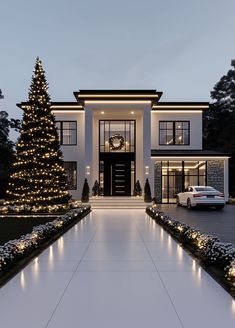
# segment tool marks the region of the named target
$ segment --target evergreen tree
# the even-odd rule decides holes
[[[136,196],[141,196],[142,194],[142,188],[141,188],[139,180],[137,180],[134,186],[133,195]]]
[[[85,203],[89,202],[89,196],[90,190],[87,179],[85,179],[83,187],[81,201]]]
[[[50,97],[48,93],[48,87],[41,61],[37,58],[31,84],[29,91],[29,99],[27,105],[24,109],[23,119],[20,137],[16,146],[16,159],[13,165],[12,173],[10,177],[7,193],[7,199],[11,204],[45,205],[66,204],[70,197],[67,190],[66,177],[62,159],[62,153],[60,149],[57,131],[55,125],[55,119],[50,108]]]
[[[0,165],[0,199],[5,197],[5,191],[7,187],[9,175],[13,160],[14,160],[14,144],[11,140],[10,142],[9,136],[10,128],[14,128],[17,132],[20,126],[20,120],[10,119],[8,117],[8,113],[4,111],[0,111]]]
[[[95,196],[100,196],[101,194],[101,188],[97,180],[96,179],[93,187],[92,190],[92,195]]]
[[[144,190],[144,201],[147,202],[151,202],[152,200],[151,194],[151,190],[150,186],[149,181],[147,178],[145,183]]]
[[[231,60],[231,68],[226,75],[222,76],[220,80],[215,85],[211,93],[211,97],[214,102],[210,106],[210,110],[204,112],[204,147],[208,149],[212,149],[232,153],[232,157],[229,162],[230,167],[229,168],[230,194],[231,195],[235,196],[235,60]]]

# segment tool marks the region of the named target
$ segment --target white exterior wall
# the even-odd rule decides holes
[[[115,104],[86,104],[85,110],[55,110],[56,121],[77,121],[77,145],[62,145],[61,148],[65,161],[77,161],[77,190],[70,191],[73,198],[80,199],[85,176],[91,189],[96,179],[99,180],[99,120],[136,120],[136,181],[138,178],[143,189],[145,180],[149,178],[152,194],[154,193],[154,164],[156,160],[173,160],[177,157],[152,158],[151,157],[151,149],[168,150],[193,149],[198,150],[202,149],[202,110],[181,111],[169,110],[159,110],[151,111],[151,107],[149,103],[143,104]],[[159,146],[159,121],[186,121],[190,121],[190,145],[164,146]],[[228,158],[222,158],[224,161],[224,188],[226,200],[228,198]],[[208,160],[213,159],[210,157],[198,157],[176,158],[182,160]],[[104,111],[103,115],[100,113]],[[134,111],[133,115],[130,113]]]
[[[93,105],[87,105],[85,110],[87,115],[91,115],[92,119],[88,119],[91,123],[93,132],[86,135],[86,139],[92,140],[92,143],[87,141],[85,143],[89,150],[86,149],[86,165],[90,166],[90,170],[89,183],[91,189],[95,181],[99,179],[99,120],[135,120],[136,122],[136,181],[138,178],[142,187],[144,187],[145,179],[149,177],[149,174],[145,174],[147,165],[150,169],[151,157],[151,126],[150,121],[151,109],[150,105],[128,104],[114,104],[110,105],[106,104],[95,104]],[[133,116],[130,112],[134,111]],[[100,113],[104,111],[104,115]],[[90,147],[92,147],[92,151],[90,151]],[[90,156],[92,153],[92,159]]]
[[[84,139],[85,131],[85,111],[76,111],[72,112],[68,110],[63,111],[55,111],[54,113],[56,121],[77,121],[77,145],[61,145],[61,149],[64,157],[64,161],[77,161],[77,190],[69,190],[70,193],[74,199],[80,199],[85,175],[85,137]]]
[[[202,150],[202,111],[198,110],[197,111],[189,110],[191,111],[183,110],[185,111],[163,110],[165,111],[160,110],[156,110],[151,112],[151,143],[152,149],[167,150],[193,149],[198,150]],[[159,121],[190,121],[190,145],[159,145]]]

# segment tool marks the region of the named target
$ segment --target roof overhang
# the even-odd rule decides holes
[[[84,111],[84,106],[75,102],[51,102],[50,105],[51,110],[54,112],[60,112],[64,111],[69,112],[67,111],[71,112]],[[20,102],[22,103],[18,103],[17,106],[22,109],[27,108],[25,107],[30,106],[30,103],[28,102]]]
[[[74,93],[76,100],[81,104],[108,103],[148,103],[152,106],[158,102],[162,95],[162,92],[158,92],[155,90],[80,90]]]
[[[186,111],[191,110],[195,111],[196,110],[200,110],[198,111],[209,109],[209,102],[161,102],[156,104],[155,103],[152,107],[152,110],[155,111]]]
[[[167,158],[171,157],[175,159],[176,158],[185,158],[183,157],[190,158],[217,158],[230,158],[232,154],[217,151],[209,150],[162,150],[152,149],[151,152],[151,158]]]

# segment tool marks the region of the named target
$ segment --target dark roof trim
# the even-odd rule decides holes
[[[75,90],[74,95],[78,102],[91,101],[118,101],[116,100],[123,101],[152,101],[152,103],[156,103],[161,97],[163,92],[159,92],[151,89],[152,90],[82,90],[76,91]]]
[[[50,105],[51,109],[58,110],[62,110],[66,109],[75,110],[79,109],[80,110],[84,110],[84,107],[82,105],[75,101],[76,102],[51,102]],[[26,106],[30,105],[30,103],[28,102],[20,102],[22,103],[18,103],[17,106],[22,109]]]
[[[222,157],[230,157],[231,155],[230,153],[226,153],[210,150],[160,150],[152,149],[151,152],[151,157],[161,157],[165,156],[174,157],[180,156],[184,157],[188,157],[203,156],[207,157],[211,156]]]
[[[152,110],[198,110],[204,110],[209,109],[209,102],[159,102],[156,104],[154,104]]]

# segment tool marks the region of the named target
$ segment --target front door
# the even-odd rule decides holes
[[[115,160],[108,160],[110,161],[105,161],[104,166],[104,195],[107,196],[130,196],[131,194],[131,161],[129,160],[121,161]]]

